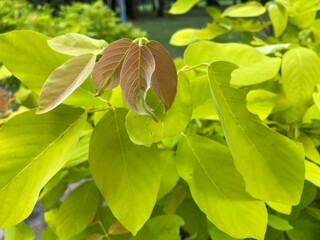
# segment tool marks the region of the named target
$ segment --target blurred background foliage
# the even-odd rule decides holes
[[[59,5],[59,12],[53,7],[58,5],[57,4],[64,1],[53,1],[51,5],[45,4],[37,4],[44,1],[35,1],[34,5],[26,0],[20,0],[16,1],[8,0],[0,0],[0,32],[5,32],[17,29],[28,29],[41,32],[52,37],[64,34],[70,32],[75,32],[84,34],[97,39],[103,39],[110,42],[123,37],[134,38],[145,36],[145,32],[135,27],[130,23],[121,23],[115,12],[108,7],[101,1],[96,1],[92,4],[79,2],[74,2],[69,5]]]

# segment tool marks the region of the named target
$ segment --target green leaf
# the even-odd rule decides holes
[[[281,3],[275,2],[269,2],[267,6],[268,13],[273,27],[275,37],[277,38],[283,33],[287,26],[288,19],[288,15],[286,9]]]
[[[30,214],[38,198],[40,191],[47,182],[62,168],[69,158],[77,142],[87,116],[83,110],[64,106],[60,106],[51,112],[43,115],[36,115],[34,109],[20,114],[9,120],[0,130],[0,143],[2,150],[0,153],[0,170],[1,174],[0,181],[0,213],[0,226],[11,226],[20,222]]]
[[[276,202],[269,201],[265,203],[267,204],[267,205],[276,211],[280,213],[287,214],[285,215],[290,215],[290,214],[292,210],[292,206],[285,204],[278,203]]]
[[[180,234],[180,228],[184,223],[183,219],[180,217],[176,215],[169,215],[171,214],[167,215],[158,216],[149,220],[141,230],[136,236],[131,238],[130,240],[142,240],[146,239],[159,240],[179,240],[181,239]]]
[[[171,7],[169,11],[170,14],[182,14],[187,12],[195,5],[199,2],[201,1],[199,0],[179,0],[175,2],[174,3]]]
[[[131,140],[137,144],[149,146],[153,143],[161,141],[164,137],[175,136],[182,132],[189,122],[191,117],[192,111],[192,101],[190,91],[190,85],[188,80],[185,74],[181,73],[178,77],[178,86],[177,95],[173,104],[171,108],[165,113],[164,112],[159,101],[154,101],[150,106],[154,108],[154,111],[158,118],[158,122],[153,121],[150,116],[144,116],[138,115],[132,112],[129,112],[126,118],[126,127]]]
[[[223,17],[255,17],[260,16],[264,14],[266,10],[261,4],[255,1],[249,1],[249,2],[241,4],[238,4],[227,8],[222,14]]]
[[[305,175],[306,180],[310,181],[312,183],[318,187],[320,187],[320,167],[312,162],[306,160],[305,163],[306,172]]]
[[[42,34],[33,31],[25,30],[19,30],[6,33],[0,35],[0,46],[1,52],[0,59],[12,74],[20,80],[23,84],[36,93],[39,94],[43,85],[53,71],[70,58],[51,49],[47,43],[48,37]],[[105,99],[95,97],[95,91],[92,83],[85,81],[66,101],[67,104],[82,106],[97,106],[105,105]],[[82,100],[86,98],[86,102]]]
[[[292,230],[287,232],[287,234],[290,240],[318,240],[320,233],[319,223],[306,219],[300,219],[293,223],[294,229]]]
[[[10,77],[11,75],[12,77],[12,73],[3,65],[0,67],[0,80],[6,78]]]
[[[315,144],[310,137],[305,134],[301,133],[300,134],[298,138],[299,141],[302,142],[304,149],[305,154],[307,158],[314,162],[318,164],[320,164],[320,156],[318,151],[315,145]]]
[[[270,114],[277,101],[277,94],[268,91],[263,89],[256,89],[258,90],[253,90],[249,91],[246,97],[247,104],[246,105],[249,111],[254,114],[258,115],[261,120],[265,120]]]
[[[209,40],[219,36],[229,31],[224,27],[214,23],[212,24],[208,24],[206,28],[201,29],[187,28],[176,31],[171,37],[170,40],[170,44],[177,46],[185,46],[193,42],[200,40]]]
[[[319,58],[315,52],[309,49],[300,47],[289,50],[283,57],[282,66],[282,82],[284,91],[287,97],[295,106],[302,107],[310,103],[312,99],[312,94],[314,90],[317,83],[319,83],[320,75],[320,63]]]
[[[5,240],[34,240],[35,238],[35,234],[32,229],[32,228],[28,226],[23,222],[22,222],[18,224],[18,225],[6,228],[4,232],[5,234]]]
[[[108,45],[106,41],[102,40],[98,40],[94,39],[82,34],[76,33],[67,33],[67,34],[56,37],[53,38],[48,40],[48,45],[54,50],[60,53],[73,56],[78,56],[86,54],[92,54],[96,55],[101,54],[102,50]]]
[[[268,213],[268,224],[275,229],[282,231],[288,231],[293,229],[293,225],[292,227],[289,222],[285,219],[280,217],[280,216]]]
[[[178,215],[168,214],[169,215],[164,215],[155,217],[149,220],[146,224],[137,235],[137,236],[131,238],[130,240],[150,239],[159,240],[177,240],[181,239],[180,234],[180,228],[184,223],[183,219],[179,216]]]
[[[227,143],[235,160],[235,165],[237,169],[244,178],[247,192],[259,199],[266,201],[272,201],[291,205],[295,205],[299,203],[300,198],[304,183],[304,152],[301,145],[283,136],[264,125],[257,116],[250,113],[246,107],[245,92],[241,90],[231,88],[229,84],[231,72],[235,69],[235,65],[224,62],[219,62],[211,64],[208,72],[210,83],[210,87],[226,137]]]
[[[214,102],[213,102],[209,88],[208,78],[207,74],[200,74],[202,75],[190,78],[190,83],[193,103],[193,107],[192,118],[195,119],[208,119],[217,120],[217,114],[215,109]]]
[[[150,216],[156,201],[161,179],[161,164],[157,149],[154,147],[147,148],[143,146],[137,146],[130,141],[125,128],[125,116],[127,111],[123,109],[118,109],[113,111],[109,111],[100,121],[93,132],[90,145],[89,158],[90,169],[94,180],[112,212],[122,225],[135,235],[141,228]]]
[[[118,86],[120,81],[120,73],[123,61],[133,44],[133,41],[125,38],[126,39],[121,39],[113,42],[105,49],[102,56],[96,64],[95,64],[92,75],[92,79],[95,86],[98,94],[100,94],[106,90],[110,90]]]
[[[193,199],[188,197],[180,204],[176,212],[180,217],[182,217],[185,222],[183,226],[183,230],[185,230],[190,236],[188,239],[208,240],[209,235],[208,230],[208,225],[209,221],[208,221],[206,216],[199,208],[193,200]]]
[[[231,75],[231,84],[237,86],[245,86],[257,84],[271,79],[275,77],[278,73],[280,69],[281,65],[281,60],[282,59],[278,58],[265,57],[259,61],[253,62],[249,64],[240,65],[239,68],[234,71]]]
[[[174,152],[172,151],[166,150],[168,151],[162,151],[160,152],[160,156],[162,160],[162,173],[161,182],[158,195],[158,199],[160,199],[170,192],[175,186],[179,180],[179,176],[176,169],[176,165]]]
[[[8,69],[11,72],[29,88],[35,92],[39,93],[44,81],[46,80],[53,70],[70,58],[58,53],[51,49],[47,44],[48,37],[42,34],[33,31],[25,30],[21,30],[19,31],[14,31],[2,34],[0,34],[0,45],[1,53],[0,58],[3,63]]]
[[[100,194],[93,182],[85,182],[70,193],[70,195],[64,200],[59,208],[56,221],[58,222],[57,229],[56,229],[59,239],[68,239],[76,235],[84,230],[93,220],[96,214],[98,207],[100,203]]]
[[[278,58],[267,57],[256,49],[248,45],[236,43],[229,43],[225,44],[203,41],[189,45],[184,54],[184,58],[187,65],[194,66],[204,63],[212,63],[218,61],[227,61],[240,66],[232,72],[231,84],[239,86],[245,86],[260,83],[272,79],[278,74],[281,64],[281,60]]]
[[[50,111],[61,103],[87,79],[91,72],[95,64],[96,56],[92,54],[86,54],[84,55],[77,56],[67,61],[52,72],[44,84],[41,90],[39,98],[39,104],[37,114],[41,114]]]
[[[208,225],[209,234],[212,239],[227,240],[236,240],[236,239],[230,236],[223,232],[211,223],[208,223],[209,227]]]
[[[120,86],[125,100],[128,105],[132,110],[138,114],[143,115],[148,115],[156,118],[154,114],[151,110],[146,101],[147,92],[150,87],[151,82],[151,78],[154,72],[156,67],[154,58],[148,47],[144,46],[139,46],[135,43],[129,50],[123,62],[120,73]]]
[[[233,165],[233,160],[227,147],[211,140],[207,138],[195,135],[192,135],[183,137],[178,146],[177,157],[177,168],[180,175],[188,184],[193,198],[201,210],[206,214],[208,219],[220,229],[235,238],[246,238],[250,237],[259,239],[263,239],[266,230],[267,220],[267,212],[264,202],[252,198],[245,190],[245,184],[242,178]]]
[[[171,107],[175,98],[177,90],[177,71],[174,63],[171,57],[166,48],[162,46],[163,45],[156,41],[149,41],[146,46],[151,52],[154,58],[155,62],[155,70],[152,76],[152,85],[154,90],[157,95],[165,105],[166,111]]]

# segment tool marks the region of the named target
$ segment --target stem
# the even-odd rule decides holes
[[[211,65],[208,63],[201,63],[193,66],[189,66],[187,65],[182,68],[178,71],[178,75],[180,72],[185,72],[191,70],[192,70],[199,67],[205,67],[203,66],[208,67]]]
[[[106,239],[111,240],[106,230],[101,221],[98,222],[98,223],[103,232],[105,238],[108,238]]]
[[[263,28],[266,35],[268,38],[270,35],[270,34],[266,27]],[[262,25],[264,25],[264,22],[262,16],[259,16],[259,20]]]
[[[147,38],[143,37],[141,37],[136,39],[134,41],[132,41],[140,46],[146,45],[146,44],[150,42]]]

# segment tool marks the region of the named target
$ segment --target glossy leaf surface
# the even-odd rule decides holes
[[[237,169],[244,178],[246,185],[246,190],[254,197],[267,201],[272,201],[292,205],[298,205],[304,183],[304,152],[301,145],[283,136],[264,125],[259,118],[248,111],[245,104],[245,92],[230,87],[231,72],[235,69],[235,65],[224,62],[218,62],[212,64],[209,68],[209,72],[210,86],[224,131],[229,148],[235,160],[235,165]]]
[[[0,226],[10,226],[19,223],[30,214],[38,198],[40,191],[43,187],[64,165],[69,158],[77,142],[86,118],[86,113],[82,110],[64,106],[60,106],[51,112],[43,115],[36,115],[34,110],[27,111],[9,120],[0,130],[0,143],[2,147],[0,154],[0,169],[1,173],[0,182],[0,213]]]
[[[190,86],[189,81],[185,74],[181,73],[178,77],[178,88],[177,95],[173,104],[171,108],[165,113],[163,107],[158,99],[155,100],[149,105],[153,108],[158,119],[158,122],[153,121],[150,116],[144,116],[138,115],[133,112],[129,112],[126,118],[126,127],[131,140],[137,144],[149,146],[153,143],[161,141],[163,138],[180,134],[187,125],[190,120],[192,112],[192,101],[190,91]]]
[[[67,61],[52,72],[44,84],[41,90],[39,98],[39,104],[37,112],[39,114],[47,112],[51,110],[61,103],[86,80],[91,73],[95,63],[96,56],[92,54],[87,54],[83,55],[77,56]]]
[[[130,141],[125,128],[125,116],[127,111],[123,109],[116,109],[118,110],[108,112],[100,121],[93,132],[90,146],[89,159],[90,169],[94,180],[104,198],[114,215],[124,227],[134,234],[138,232],[150,216],[156,201],[161,179],[161,164],[157,149],[154,147],[147,148],[143,146],[137,146]]]
[[[150,87],[151,83],[151,78],[155,70],[156,64],[153,56],[149,49],[145,46],[139,46],[135,44],[130,48],[125,58],[121,69],[120,76],[120,86],[122,90],[123,96],[126,102],[133,111],[142,115],[146,115],[155,116],[146,102],[147,92]]]
[[[67,34],[56,37],[53,38],[48,40],[48,45],[54,50],[60,53],[69,55],[74,56],[78,56],[86,54],[93,54],[97,55],[101,53],[103,50],[108,44],[103,40],[98,40],[94,39],[82,34],[76,33],[67,33]]]
[[[176,95],[177,89],[177,71],[173,61],[169,53],[159,42],[155,41],[150,41],[146,46],[151,52],[154,58],[155,62],[155,70],[152,76],[152,85],[155,92],[164,104],[167,111],[171,107]]]
[[[312,94],[314,90],[316,85],[320,80],[320,62],[319,58],[315,52],[311,50],[306,48],[299,47],[290,50],[283,55],[282,68],[282,78],[283,88],[286,95],[291,102],[296,106],[304,106],[308,104],[312,99]]]
[[[245,184],[242,178],[233,165],[233,160],[227,147],[204,137],[194,135],[184,136],[178,146],[177,159],[177,169],[181,176],[188,184],[193,198],[199,207],[207,216],[210,221],[216,225],[219,229],[236,238],[246,238],[250,237],[259,239],[263,239],[266,230],[267,220],[267,212],[264,203],[251,197],[245,190]]]
[[[100,200],[100,194],[93,182],[85,182],[78,187],[70,193],[66,199],[61,204],[57,213],[57,217],[56,221],[59,223],[56,230],[57,234],[60,239],[69,239],[74,236],[83,231],[93,220],[96,214]]]
[[[111,43],[104,51],[102,56],[99,60],[95,65],[92,75],[92,79],[98,93],[100,94],[105,90],[109,90],[119,85],[120,79],[120,73],[123,61],[125,57],[133,43],[131,39],[121,39]]]

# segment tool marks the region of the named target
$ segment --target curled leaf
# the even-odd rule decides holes
[[[145,46],[139,46],[135,44],[131,47],[124,60],[123,64],[121,68],[120,77],[120,85],[125,100],[130,108],[135,112],[142,115],[149,115],[155,118],[155,116],[147,104],[146,101],[147,90],[150,88],[151,78],[155,70],[155,61],[153,56],[150,50]]]
[[[39,98],[39,106],[36,114],[41,114],[50,111],[62,102],[75,90],[87,79],[91,72],[94,66],[96,60],[96,56],[92,54],[86,54],[84,55],[77,56],[67,61],[63,64],[53,71],[44,84],[41,90]]]
[[[133,43],[131,39],[121,39],[111,43],[104,51],[103,55],[94,67],[92,75],[92,79],[95,86],[99,95],[103,90],[109,90],[119,85],[120,77],[120,72],[123,61]]]
[[[159,42],[155,41],[151,41],[146,45],[151,52],[154,58],[156,66],[154,72],[152,76],[152,84],[155,91],[157,95],[164,104],[167,111],[170,108],[175,98],[177,90],[177,75],[175,66],[169,53]]]

